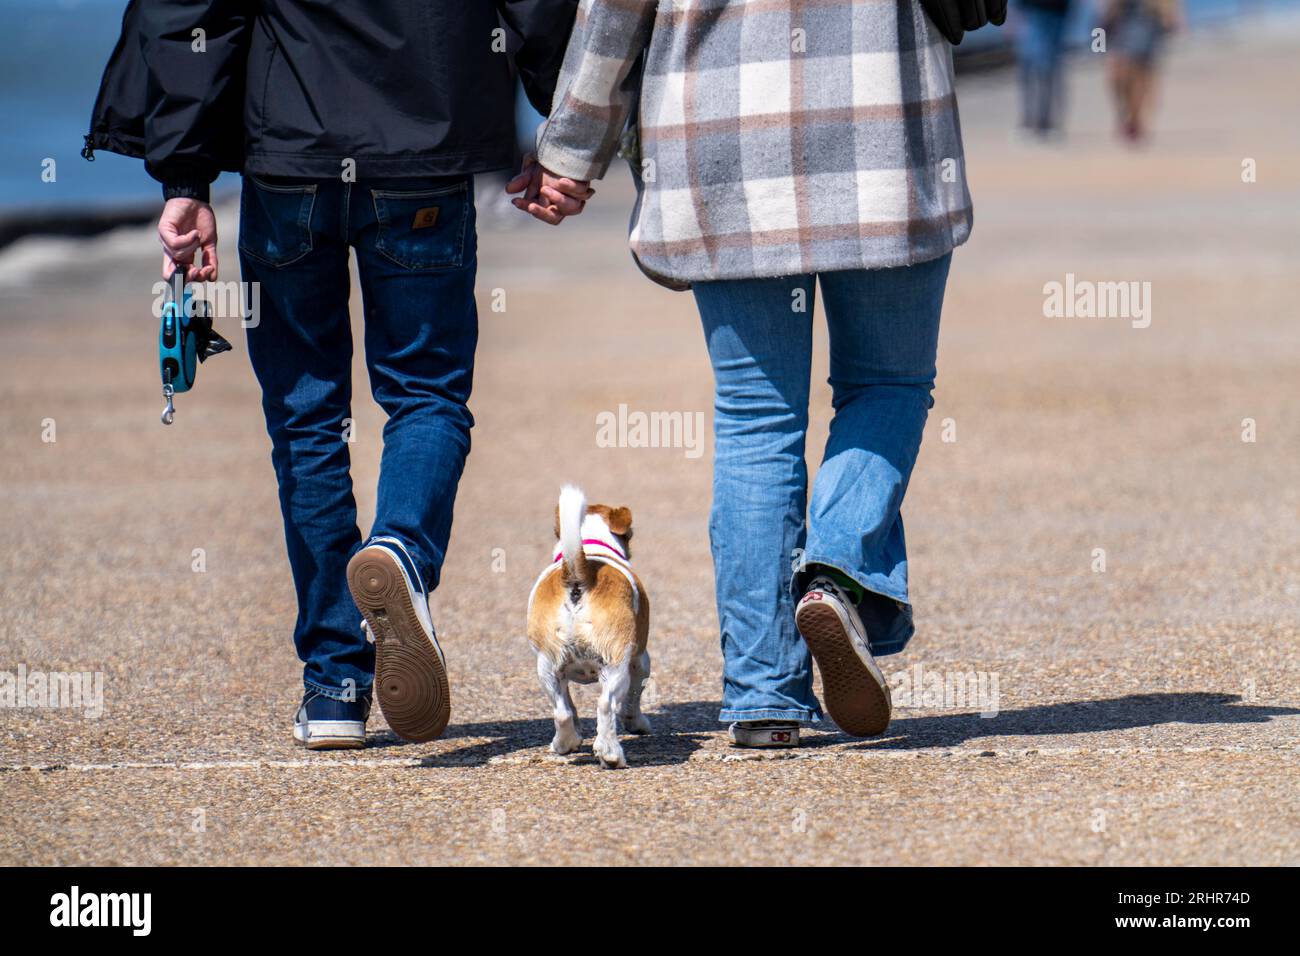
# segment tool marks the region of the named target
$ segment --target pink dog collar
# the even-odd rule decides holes
[[[624,562],[628,561],[626,554],[614,543],[598,538],[587,538],[582,540],[583,551],[591,557],[589,549],[603,549],[611,552],[614,557]],[[563,552],[557,544],[557,548],[553,563],[560,563],[563,559]]]

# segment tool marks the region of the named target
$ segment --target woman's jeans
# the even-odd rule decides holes
[[[812,690],[810,652],[795,628],[794,604],[805,564],[829,565],[849,576],[869,592],[861,608],[874,655],[900,652],[913,633],[907,588],[907,564],[900,508],[917,455],[932,398],[940,314],[951,254],[914,266],[878,270],[853,270],[775,278],[697,282],[693,286],[715,375],[715,466],[710,530],[724,666],[722,721],[766,719],[817,720],[821,714]],[[829,328],[833,419],[808,509],[805,448],[811,368],[813,302],[819,281]]]
[[[374,448],[381,436],[355,429],[351,412],[353,340],[349,312],[349,249],[355,250],[365,314],[364,348],[372,395],[387,414],[373,536],[392,535],[405,542],[429,591],[436,586],[449,537],[456,489],[470,445],[471,414],[467,408],[477,339],[475,210],[469,176],[363,182],[244,178],[239,244],[242,273],[257,306],[246,331],[250,358],[260,385],[298,606],[294,637],[307,688],[337,698],[370,696],[375,654],[359,626],[360,616],[346,585],[346,565],[361,544],[349,467],[352,443]]]

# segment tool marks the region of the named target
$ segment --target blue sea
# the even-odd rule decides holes
[[[99,151],[93,164],[79,156],[102,71],[119,33],[124,0],[0,0],[0,17],[5,25],[0,37],[0,197],[0,210],[55,205],[66,208],[87,204],[117,205],[158,197],[158,186],[144,173],[141,162]],[[1300,0],[1185,0],[1189,23],[1195,25],[1252,11],[1296,6]],[[1084,38],[1092,19],[1083,9],[1076,14],[1075,33]],[[44,160],[55,159],[55,181],[42,181]],[[980,31],[967,39],[995,43],[993,31]]]
[[[67,207],[88,203],[115,205],[159,196],[157,185],[144,173],[141,161],[99,152],[93,164],[79,156],[103,69],[120,31],[124,0],[0,0],[0,115],[0,209],[52,205]],[[45,159],[55,160],[55,182],[42,181]]]

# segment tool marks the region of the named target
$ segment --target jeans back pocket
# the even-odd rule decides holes
[[[315,184],[301,184],[285,185],[268,183],[251,176],[245,176],[241,196],[241,212],[238,247],[242,253],[260,262],[273,266],[287,265],[307,255],[312,249],[311,219],[317,188]]]
[[[396,264],[411,270],[459,269],[464,263],[465,242],[471,216],[472,202],[468,179],[445,186],[412,190],[370,189],[377,223],[376,249]]]

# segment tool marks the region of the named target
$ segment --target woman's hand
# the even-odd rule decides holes
[[[587,200],[594,196],[594,191],[588,182],[555,175],[537,163],[535,155],[529,154],[524,157],[521,171],[505,186],[505,191],[510,194],[523,192],[521,196],[514,197],[511,202],[519,209],[548,224],[557,225],[567,217],[581,214]]]

